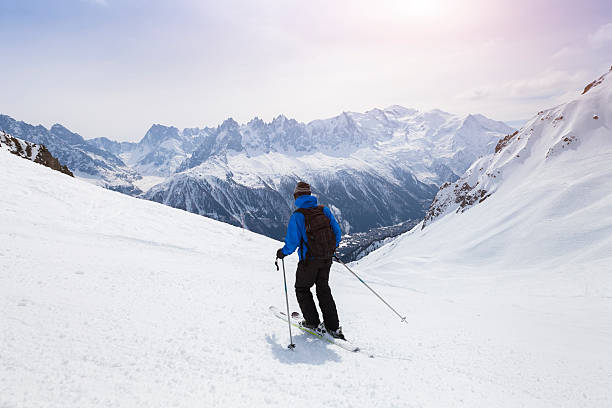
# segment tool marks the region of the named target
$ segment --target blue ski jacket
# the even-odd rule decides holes
[[[282,249],[283,254],[289,255],[299,248],[298,255],[300,260],[305,259],[307,249],[305,245],[299,249],[301,241],[308,243],[305,226],[305,219],[304,215],[298,212],[294,212],[289,221],[284,247]],[[295,201],[295,205],[299,208],[312,208],[318,205],[316,197],[311,195],[301,195]],[[324,207],[323,212],[330,220],[331,226],[336,238],[336,246],[338,246],[341,240],[341,231],[339,225],[329,208]]]

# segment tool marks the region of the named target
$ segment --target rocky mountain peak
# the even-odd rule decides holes
[[[234,130],[238,130],[239,126],[239,125],[232,117],[228,117],[219,127],[219,130],[222,131]]]
[[[247,124],[247,127],[254,129],[259,129],[265,126],[265,122],[261,119],[258,117],[256,116],[250,120]]]
[[[283,123],[287,121],[289,119],[283,114],[279,114],[273,119],[271,123],[274,124],[279,123]]]
[[[72,132],[62,125],[55,123],[49,130],[50,133],[55,136],[61,138],[65,142],[72,145],[78,144],[85,143],[85,141],[83,137],[76,133]]]
[[[593,88],[603,83],[606,78],[612,71],[612,66],[609,71],[605,73],[597,79],[586,85],[582,93],[583,95],[590,91]]]
[[[159,124],[154,124],[147,132],[144,137],[140,140],[139,145],[142,146],[147,146],[151,147],[156,146],[162,143],[166,140],[174,138],[175,139],[179,139],[179,129],[173,126],[167,126]]]

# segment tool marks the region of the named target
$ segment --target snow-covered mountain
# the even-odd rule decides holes
[[[322,202],[333,207],[345,231],[366,231],[373,228],[422,218],[440,184],[458,177],[472,162],[495,146],[499,139],[514,130],[503,123],[490,120],[481,115],[461,117],[437,110],[426,112],[393,106],[383,110],[376,109],[363,113],[346,112],[330,119],[318,120],[304,124],[280,115],[268,124],[257,118],[242,126],[230,118],[215,129],[207,129],[207,134],[197,149],[179,167],[179,172],[145,193],[145,198],[237,225],[277,238],[283,237],[286,221],[292,210],[292,190],[297,180],[307,180]]]
[[[34,126],[5,115],[0,115],[0,130],[26,141],[45,145],[50,152],[63,164],[67,166],[77,177],[109,189],[133,195],[141,193],[140,189],[133,184],[140,178],[137,172],[124,164],[119,158],[105,150],[95,147],[79,135],[70,131],[61,125],[57,124],[48,129],[40,125]]]
[[[497,275],[498,268],[515,270],[514,279],[505,279],[509,286],[535,296],[558,297],[562,302],[572,298],[607,299],[606,318],[612,315],[609,300],[612,295],[612,280],[609,273],[612,261],[612,108],[612,69],[587,86],[582,95],[566,103],[538,112],[523,128],[500,141],[492,153],[478,160],[455,182],[445,184],[438,193],[424,221],[395,241],[372,253],[359,262],[361,268],[385,268],[385,261],[405,265],[406,273],[428,273],[442,265],[455,265],[458,272],[448,270],[438,275],[432,273],[431,280],[455,277],[477,271],[486,280]],[[536,278],[533,282],[526,278],[532,275]]]
[[[543,176],[557,174],[555,178],[568,187],[559,190],[556,198],[558,204],[567,210],[574,207],[568,201],[589,204],[587,196],[606,184],[606,177],[612,175],[610,164],[603,160],[612,147],[612,74],[608,72],[587,86],[581,96],[567,103],[539,112],[519,130],[507,136],[497,143],[494,152],[474,162],[462,177],[455,181],[442,186],[426,215],[423,227],[452,212],[461,213],[497,194],[499,189],[506,194],[510,192],[519,193],[526,186],[538,187],[545,193],[552,181]],[[584,175],[579,184],[573,182],[579,175]]]
[[[257,118],[241,126],[232,119],[228,119],[216,129],[206,129],[208,136],[178,170],[185,170],[199,166],[211,159],[236,155],[251,159],[268,154],[279,153],[294,159],[299,159],[320,153],[328,164],[323,163],[319,166],[331,169],[342,159],[352,160],[343,167],[364,168],[363,161],[410,161],[405,165],[424,183],[435,184],[461,174],[474,160],[488,153],[502,135],[510,133],[514,130],[502,122],[493,121],[481,115],[469,115],[462,117],[438,110],[423,112],[398,106],[392,106],[384,110],[374,109],[365,113],[345,112],[338,116],[323,120],[315,120],[306,125],[280,115],[268,124]],[[388,170],[388,164],[381,162],[381,169]],[[261,169],[258,173],[268,176]],[[276,169],[268,169],[278,174]]]
[[[119,157],[129,166],[145,177],[166,177],[176,172],[179,167],[213,130],[206,128],[186,128],[181,131],[177,128],[156,124],[150,128],[142,139],[137,143],[113,141],[107,138],[97,138],[89,140],[88,142]]]

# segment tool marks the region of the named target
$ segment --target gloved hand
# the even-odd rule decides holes
[[[282,251],[282,248],[279,248],[277,251],[276,256],[277,258],[282,259],[286,256]]]

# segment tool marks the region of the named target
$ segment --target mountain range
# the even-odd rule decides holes
[[[345,112],[335,117],[304,123],[280,115],[268,123],[256,117],[243,125],[230,118],[215,128],[179,128],[154,124],[138,143],[113,141],[107,138],[86,139],[57,124],[48,129],[19,122],[5,115],[0,115],[0,129],[27,141],[43,144],[78,177],[110,189],[155,201],[219,220],[276,238],[282,238],[293,205],[292,190],[298,180],[308,181],[321,202],[334,210],[345,232],[359,232],[423,218],[441,184],[454,181],[477,159],[491,151],[500,139],[514,131],[510,126],[477,114],[462,117],[438,110],[424,112],[395,105],[362,113]]]

